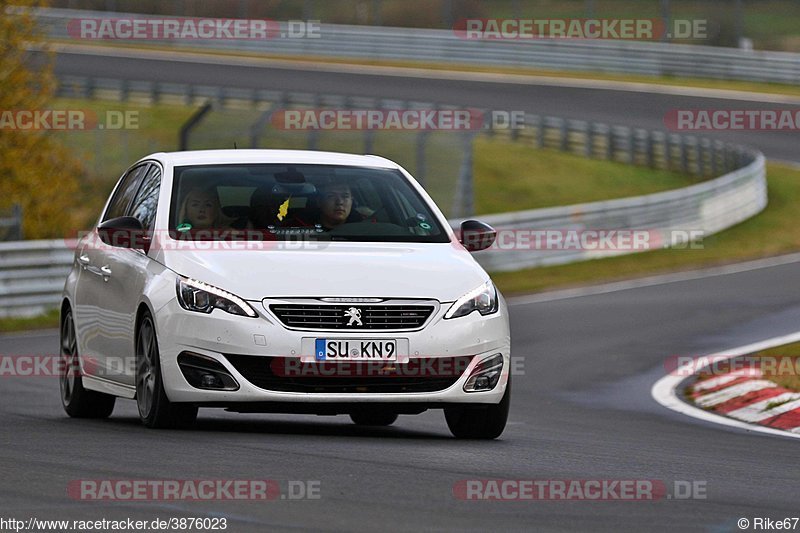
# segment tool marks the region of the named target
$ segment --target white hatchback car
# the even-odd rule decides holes
[[[62,401],[67,414],[76,417],[108,417],[117,397],[136,399],[141,419],[147,427],[179,427],[193,424],[199,407],[219,407],[238,412],[271,412],[349,415],[357,425],[390,425],[402,414],[414,414],[440,407],[453,434],[462,438],[497,438],[505,428],[510,402],[510,334],[505,301],[470,253],[490,246],[496,235],[492,228],[473,219],[462,223],[458,237],[423,188],[400,166],[381,157],[307,151],[259,150],[216,150],[151,154],[124,172],[106,205],[97,227],[77,242],[74,266],[66,281],[61,309]]]

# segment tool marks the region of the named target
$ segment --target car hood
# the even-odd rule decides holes
[[[355,243],[333,242],[317,248],[250,250],[178,250],[164,251],[161,259],[167,267],[179,274],[208,283],[252,301],[270,297],[374,297],[397,298],[433,298],[443,302],[453,301],[487,280],[488,276],[466,250],[458,244],[376,243]]]

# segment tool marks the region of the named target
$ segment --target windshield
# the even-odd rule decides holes
[[[170,235],[176,239],[205,240],[251,240],[255,239],[376,241],[393,242],[450,242],[447,234],[418,193],[399,170],[347,166],[317,165],[236,164],[232,165],[205,165],[176,167],[170,214]]]

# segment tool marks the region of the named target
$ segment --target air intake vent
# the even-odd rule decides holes
[[[345,330],[412,330],[421,328],[435,309],[430,305],[365,305],[291,304],[272,304],[269,309],[289,328],[320,330],[324,329]]]

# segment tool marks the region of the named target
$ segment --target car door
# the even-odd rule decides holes
[[[78,257],[81,270],[75,291],[73,306],[74,306],[76,330],[79,344],[79,352],[84,359],[83,371],[101,377],[108,377],[106,358],[108,351],[105,340],[112,326],[104,308],[108,304],[105,286],[108,282],[104,270],[109,268],[107,260],[108,247],[100,242],[96,227],[83,242]],[[150,164],[135,166],[123,174],[113,192],[100,222],[125,215],[137,192],[145,171]]]
[[[106,327],[102,329],[102,342],[106,365],[110,379],[126,385],[135,386],[135,322],[136,314],[147,279],[148,264],[151,260],[143,249],[111,248],[106,251],[104,262],[106,267],[104,280],[100,289],[100,294],[106,319]],[[140,187],[124,215],[138,218],[149,235],[153,232],[161,182],[161,170],[159,165],[152,163],[143,171]]]

